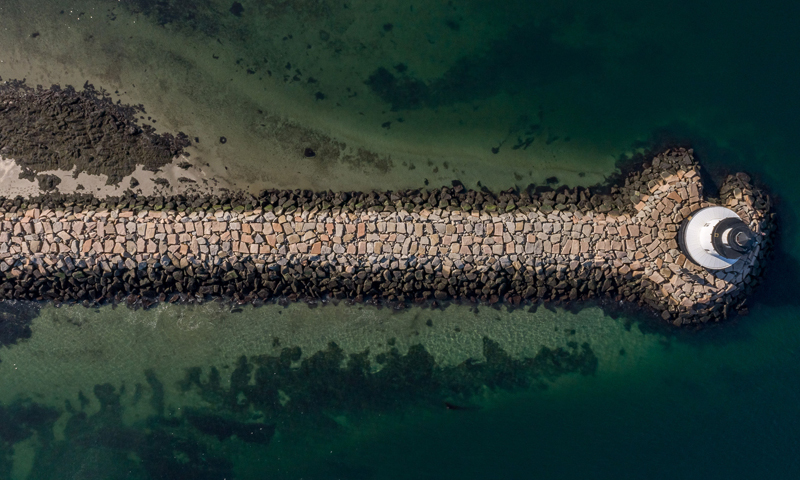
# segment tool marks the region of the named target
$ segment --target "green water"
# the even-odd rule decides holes
[[[43,84],[94,83],[129,103],[143,103],[161,131],[182,130],[201,141],[190,150],[203,171],[240,188],[395,188],[447,184],[454,179],[499,189],[526,186],[556,175],[562,184],[593,184],[614,173],[617,160],[652,145],[674,142],[690,145],[713,176],[744,169],[768,187],[778,202],[781,241],[765,283],[750,302],[750,316],[699,331],[675,331],[650,318],[612,317],[593,306],[577,312],[456,307],[402,311],[354,306],[232,308],[220,305],[160,306],[152,310],[4,305],[4,335],[17,318],[31,318],[31,337],[0,349],[0,478],[344,478],[798,478],[800,474],[798,276],[795,138],[799,126],[797,7],[784,3],[704,2],[578,2],[413,2],[243,1],[240,17],[231,13],[232,2],[87,1],[70,3],[39,0],[0,3],[0,76]],[[306,161],[299,152],[312,143],[320,155]]]

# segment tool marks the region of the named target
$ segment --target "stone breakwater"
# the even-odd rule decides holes
[[[201,301],[218,296],[238,302],[347,299],[389,304],[395,306],[452,300],[491,304],[501,301],[516,305],[540,300],[565,302],[601,298],[650,307],[675,325],[721,320],[742,307],[745,296],[759,280],[773,227],[769,197],[751,185],[747,174],[730,175],[723,183],[718,200],[704,198],[698,166],[690,150],[676,149],[662,153],[626,177],[623,185],[601,194],[580,188],[544,192],[500,193],[467,191],[461,185],[429,191],[352,193],[267,191],[258,196],[240,194],[233,197],[130,197],[102,199],[85,196],[4,199],[1,203],[0,260],[1,298],[81,302],[85,305],[111,301],[148,306],[158,301]],[[732,267],[713,273],[695,265],[679,251],[676,237],[681,221],[699,208],[714,204],[730,207],[761,237],[759,245]]]

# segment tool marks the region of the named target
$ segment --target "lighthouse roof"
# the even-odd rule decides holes
[[[713,249],[710,236],[713,225],[726,218],[741,219],[732,209],[719,206],[713,206],[700,209],[689,217],[683,227],[682,236],[684,253],[702,267],[714,270],[724,269],[736,263],[737,258],[727,258],[719,252]]]

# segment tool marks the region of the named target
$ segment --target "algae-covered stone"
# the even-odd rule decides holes
[[[228,282],[238,279],[239,277],[238,273],[234,270],[232,270],[228,272],[223,276],[223,281]]]

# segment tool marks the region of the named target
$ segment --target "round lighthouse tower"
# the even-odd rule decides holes
[[[681,251],[694,263],[711,270],[719,270],[734,265],[738,259],[750,252],[756,244],[756,236],[734,211],[724,207],[715,206],[702,208],[696,211],[683,221],[678,234],[678,241]]]

